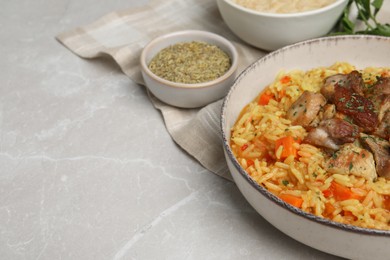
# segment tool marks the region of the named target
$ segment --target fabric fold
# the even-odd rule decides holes
[[[116,12],[112,12],[91,23],[60,34],[55,38],[62,44],[81,58],[92,59],[107,56],[111,57],[131,80],[141,85],[145,85],[140,71],[139,60],[143,47],[154,38],[170,32],[193,29],[209,31],[220,35],[231,41],[237,48],[239,55],[239,72],[267,53],[247,45],[238,39],[225,25],[220,15],[215,1],[201,0],[174,0],[160,1],[154,0],[145,6]],[[224,178],[232,180],[226,164],[222,147],[222,139],[220,131],[220,116],[222,99],[198,109],[183,109],[170,106],[160,101],[148,91],[151,102],[155,108],[161,111],[167,131],[178,145],[208,170]]]

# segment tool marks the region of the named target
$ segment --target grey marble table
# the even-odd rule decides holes
[[[120,0],[109,1],[99,0],[13,0],[0,3],[0,204],[0,259],[331,259],[336,257],[317,251],[291,239],[273,227],[251,208],[234,184],[207,171],[177,146],[167,133],[160,113],[153,108],[143,87],[135,84],[121,72],[111,60],[82,60],[56,41],[54,37],[59,33],[91,22],[109,12],[141,5],[148,1]]]

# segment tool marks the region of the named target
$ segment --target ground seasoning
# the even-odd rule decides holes
[[[193,41],[174,44],[160,51],[151,61],[149,65],[149,69],[158,76],[167,80],[179,83],[200,83],[213,80],[221,76],[227,72],[231,66],[231,60],[228,54],[215,45],[202,42]]]

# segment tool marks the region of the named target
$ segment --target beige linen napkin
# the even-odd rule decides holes
[[[182,30],[194,29],[209,31],[220,35],[232,41],[238,50],[240,58],[239,72],[266,53],[246,45],[233,35],[224,23],[221,17],[215,0],[151,0],[148,5],[138,8],[110,13],[90,24],[62,33],[56,37],[58,41],[82,58],[95,58],[109,55],[113,58],[125,74],[138,84],[144,85],[139,65],[139,57],[144,46],[152,39],[166,33]],[[205,168],[218,175],[231,180],[222,149],[222,140],[220,132],[220,112],[222,99],[199,109],[181,109],[167,105],[160,101],[149,93],[150,99],[155,108],[159,109],[163,116],[167,130],[177,144],[202,164]]]

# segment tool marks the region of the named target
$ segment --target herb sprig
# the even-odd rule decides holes
[[[336,28],[336,32],[332,33],[332,35],[349,34],[364,34],[384,36],[390,37],[390,24],[381,24],[377,19],[377,15],[381,8],[383,4],[384,0],[349,0],[347,5],[342,16],[338,22]],[[358,30],[356,25],[354,21],[352,21],[350,17],[351,13],[351,8],[354,6],[357,10],[357,19],[363,22],[365,29]]]

